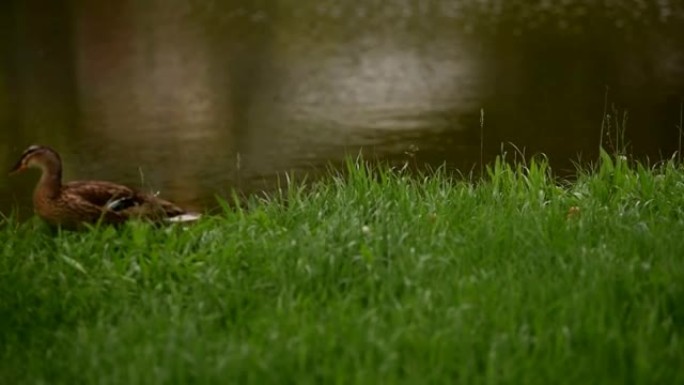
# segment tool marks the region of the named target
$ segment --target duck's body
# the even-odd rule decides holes
[[[119,224],[133,218],[155,221],[182,221],[198,219],[199,215],[190,213],[172,203],[147,193],[141,192],[126,186],[104,181],[75,181],[62,184],[62,169],[61,160],[57,152],[45,146],[31,146],[24,153],[12,172],[18,172],[30,167],[41,168],[42,174],[33,196],[34,211],[49,224],[67,228],[76,228],[85,223],[94,224],[99,222],[107,224]]]

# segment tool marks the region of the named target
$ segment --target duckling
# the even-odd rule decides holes
[[[189,212],[170,202],[151,194],[142,192],[126,186],[106,181],[80,181],[62,182],[62,163],[60,155],[50,147],[39,145],[32,145],[25,150],[19,160],[10,172],[10,175],[32,168],[41,169],[41,176],[34,191],[33,198],[34,211],[50,225],[70,229],[82,227],[86,223],[91,224],[100,223],[117,225],[134,218],[158,222],[182,222],[193,221],[199,218],[199,214]]]

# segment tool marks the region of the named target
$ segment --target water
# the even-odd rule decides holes
[[[451,168],[466,171],[500,153],[502,145],[511,153],[514,145],[529,155],[543,151],[560,172],[572,170],[571,160],[595,158],[604,110],[627,120],[627,136],[635,156],[659,159],[677,150],[681,105],[684,98],[684,5],[677,1],[585,1],[543,2],[532,6],[526,1],[434,1],[403,0],[381,1],[168,1],[71,2],[70,7],[45,2],[11,0],[0,4],[0,163],[9,168],[27,145],[34,143],[50,144],[63,154],[66,179],[105,179],[161,191],[163,196],[195,208],[212,208],[215,195],[226,196],[233,188],[248,193],[272,188],[279,174],[288,170],[313,171],[361,150],[370,157],[435,165],[445,162]],[[13,206],[30,213],[30,194],[36,179],[35,172],[10,179],[0,174],[0,210],[6,214]],[[479,124],[484,111],[484,128]]]

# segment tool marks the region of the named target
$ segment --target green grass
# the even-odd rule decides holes
[[[118,230],[103,228],[86,232],[53,234],[32,223],[6,223],[0,229],[0,384],[330,384],[334,383],[583,384],[684,384],[684,169],[674,161],[648,167],[603,155],[600,165],[571,183],[555,181],[544,159],[511,166],[499,159],[482,182],[451,178],[442,170],[418,176],[350,160],[345,176],[335,175],[307,186],[294,183],[268,199],[252,198],[245,207],[213,216],[191,227],[158,229],[136,222]]]

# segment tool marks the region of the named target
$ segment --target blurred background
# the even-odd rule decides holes
[[[527,154],[546,153],[558,173],[573,171],[572,161],[596,159],[604,109],[626,121],[626,136],[636,157],[660,160],[678,149],[680,115],[684,98],[684,3],[680,0],[192,0],[45,1],[33,0],[3,0],[0,4],[0,165],[8,170],[30,143],[49,144],[63,155],[66,179],[106,179],[154,191],[183,205],[205,210],[215,206],[215,195],[226,196],[234,189],[247,194],[272,188],[283,171],[313,172],[362,151],[369,158],[399,161],[408,158],[417,166],[446,164],[450,169],[467,172],[500,153],[502,144],[513,143]],[[31,213],[31,194],[38,172],[9,178],[0,172],[0,212]]]

